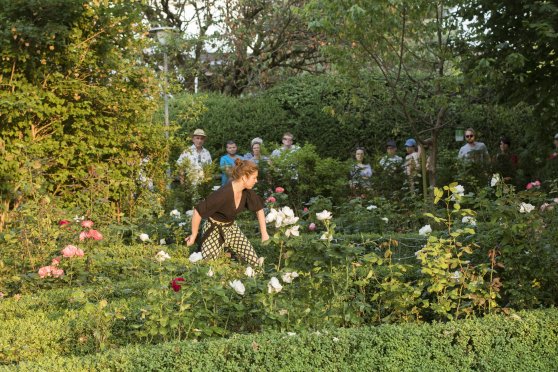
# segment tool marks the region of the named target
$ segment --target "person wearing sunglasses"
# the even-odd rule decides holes
[[[300,148],[298,146],[293,144],[294,140],[294,137],[292,133],[288,132],[287,132],[283,134],[282,141],[282,146],[279,148],[274,150],[271,155],[273,157],[280,157],[283,152],[296,151]]]
[[[465,132],[465,136],[466,144],[461,147],[458,154],[458,159],[470,161],[475,162],[487,162],[490,160],[487,148],[485,144],[481,142],[476,141],[476,135],[474,129],[468,128]]]

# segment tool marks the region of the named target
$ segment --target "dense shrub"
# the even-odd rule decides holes
[[[156,346],[135,345],[90,356],[64,358],[49,356],[33,361],[18,363],[17,369],[54,371],[61,370],[121,370],[125,371],[160,370],[252,370],[256,369],[275,370],[281,369],[290,370],[316,369],[398,371],[403,370],[553,370],[558,360],[558,355],[555,345],[558,341],[558,313],[554,308],[543,311],[522,312],[505,316],[490,316],[480,319],[428,325],[389,325],[371,328],[324,330],[317,332],[302,332],[298,334],[270,333],[237,336],[231,339],[199,342],[173,342]]]

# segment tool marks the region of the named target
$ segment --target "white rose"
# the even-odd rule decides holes
[[[536,209],[534,208],[536,207],[529,203],[526,203],[522,202],[519,209],[520,213],[529,213],[533,210]]]
[[[321,221],[326,220],[328,220],[332,218],[332,216],[331,212],[327,211],[328,210],[324,210],[321,212],[316,214],[317,219]]]
[[[194,212],[193,208],[192,210],[189,210],[184,213],[189,217],[192,217],[194,213]]]
[[[161,238],[159,244],[162,245],[166,245],[166,241],[163,237],[162,240]]]
[[[500,176],[497,172],[496,174],[493,174],[490,184],[492,188],[493,187],[496,186],[501,180]]]
[[[150,240],[148,239],[150,239],[148,234],[144,233],[143,233],[139,235],[139,239],[143,242],[146,242]]]
[[[379,208],[375,205],[371,205],[367,207],[367,210],[371,210]]]
[[[429,224],[424,226],[420,229],[419,230],[419,235],[425,236],[431,233],[432,231],[432,229],[430,225]]]
[[[235,280],[228,283],[234,289],[236,293],[240,295],[244,295],[245,291],[245,287],[240,280]]]
[[[203,259],[202,253],[200,252],[193,252],[189,257],[189,261],[192,263],[194,263]]]
[[[296,217],[288,216],[284,219],[283,224],[286,225],[291,225],[296,223],[299,219],[299,217]]]
[[[155,258],[158,262],[162,262],[166,260],[171,258],[165,251],[161,250],[156,254]]]
[[[288,237],[292,235],[293,236],[299,236],[299,225],[295,225],[297,226],[293,226],[285,231],[285,235]]]
[[[294,217],[294,212],[290,207],[286,206],[284,207],[283,207],[281,211],[287,218],[290,217]]]
[[[388,223],[389,219],[387,217],[384,217],[380,219],[386,223]]]
[[[457,194],[461,196],[464,196],[465,189],[464,188],[462,185],[457,185],[455,188],[455,194]]]
[[[297,272],[286,272],[288,273],[284,273],[281,278],[285,283],[292,283],[293,279],[299,276]]]
[[[210,268],[206,275],[209,277],[213,277],[214,276],[214,272],[213,272],[212,268]]]
[[[275,221],[277,217],[277,210],[276,210],[273,208],[271,208],[271,209],[267,215],[266,218],[266,223],[269,223]]]
[[[248,277],[254,277],[255,273],[253,269],[252,270],[251,266],[248,266],[245,271],[245,275]]]
[[[177,209],[175,209],[170,212],[170,216],[176,218],[180,218],[181,214]]]
[[[281,291],[282,290],[282,286],[279,281],[276,277],[272,277],[269,282],[268,285],[268,293],[277,293]]]

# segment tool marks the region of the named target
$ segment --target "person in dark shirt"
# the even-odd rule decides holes
[[[269,239],[266,227],[264,210],[264,200],[252,190],[257,181],[258,169],[255,163],[247,160],[236,159],[231,174],[232,181],[211,194],[195,207],[192,219],[192,231],[190,236],[186,238],[187,247],[193,245],[197,237],[201,219],[206,218],[207,222],[204,226],[202,234],[201,252],[204,259],[214,259],[227,247],[237,254],[241,259],[252,265],[261,266],[263,262],[263,257],[258,257],[251,244],[236,224],[235,219],[238,214],[246,209],[255,212],[258,220],[262,242]]]

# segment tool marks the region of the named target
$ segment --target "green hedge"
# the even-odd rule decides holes
[[[242,335],[229,339],[200,342],[174,342],[158,345],[135,345],[81,358],[77,357],[63,358],[52,356],[3,368],[8,371],[13,369],[42,371],[75,370],[107,370],[140,371],[165,370],[327,370],[370,370],[387,371],[426,370],[430,371],[475,370],[497,371],[508,370],[530,370],[545,371],[554,370],[558,362],[558,309],[548,309],[514,314],[510,316],[488,316],[482,319],[433,324],[409,324],[305,333],[293,335],[278,333],[265,333],[257,335]]]

